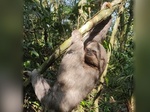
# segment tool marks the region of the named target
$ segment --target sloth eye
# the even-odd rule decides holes
[[[97,56],[96,55],[96,51],[91,49],[86,49],[86,52],[87,54],[92,56],[93,55]]]
[[[87,52],[91,52],[91,49],[87,49],[86,48]]]
[[[96,55],[96,51],[94,50],[92,50],[93,54]]]

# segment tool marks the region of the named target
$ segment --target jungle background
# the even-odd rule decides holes
[[[67,39],[71,36],[71,32],[75,29],[80,28],[90,18],[99,11],[101,7],[104,2],[113,2],[110,0],[54,0],[24,0],[23,11],[24,16],[23,17],[23,70],[32,70],[41,66],[55,50],[61,44]],[[106,39],[103,44],[107,51],[110,57],[107,70],[105,71],[104,80],[102,84],[97,85],[97,86],[86,99],[82,101],[78,107],[73,111],[77,112],[132,112],[134,109],[134,99],[133,95],[134,85],[133,75],[134,71],[133,66],[134,57],[133,59],[134,44],[134,40],[133,25],[134,21],[133,10],[133,0],[123,0],[121,4],[112,14],[112,24],[107,35]],[[24,92],[24,96],[23,103],[24,112],[43,112],[40,102],[37,99],[32,88],[31,83],[23,87]],[[44,71],[44,77],[50,79],[55,82],[56,78],[56,75],[62,56],[59,57],[49,68],[45,73]],[[28,80],[27,76],[23,76],[23,81]],[[114,36],[113,45],[111,42],[112,35],[116,35]],[[118,28],[113,26],[118,23]],[[115,29],[115,34],[113,33]]]

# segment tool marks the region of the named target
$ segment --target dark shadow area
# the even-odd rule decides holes
[[[110,27],[112,20],[110,15],[108,18],[99,23],[90,31],[89,32],[88,36],[85,37],[85,42],[84,43],[85,45],[90,41],[94,40],[101,43],[105,38],[108,31]]]

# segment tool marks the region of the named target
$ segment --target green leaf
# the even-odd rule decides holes
[[[107,86],[108,86],[109,80],[106,76],[105,78],[105,81]]]
[[[34,51],[31,51],[31,55],[35,55],[36,57],[40,57],[39,56],[38,52]]]
[[[30,67],[30,63],[32,63],[28,60],[29,61],[24,62],[24,66],[27,68],[28,67]]]
[[[81,105],[84,106],[86,105],[86,102],[85,101],[81,101]]]

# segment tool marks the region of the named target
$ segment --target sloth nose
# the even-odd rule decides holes
[[[92,55],[92,50],[91,49],[87,49],[87,55]]]

